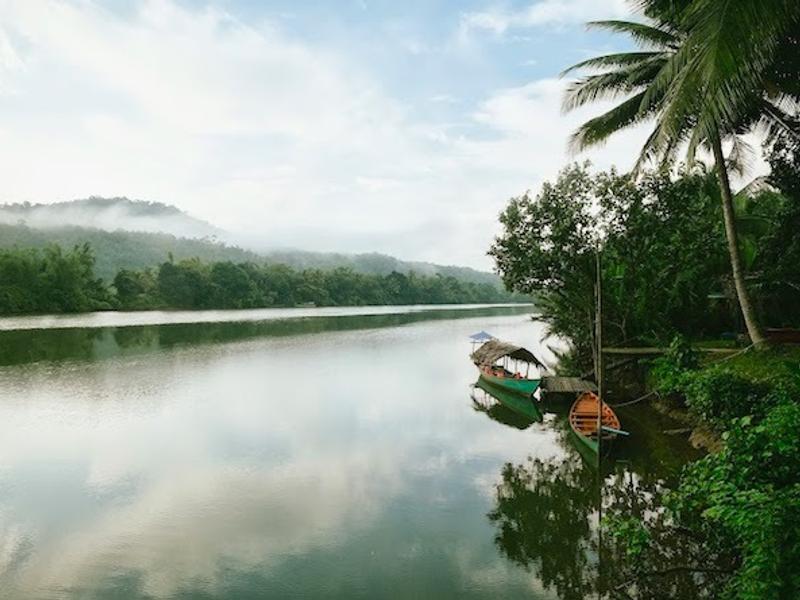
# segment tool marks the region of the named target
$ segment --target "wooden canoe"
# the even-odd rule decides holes
[[[580,441],[596,453],[598,449],[597,427],[598,423],[598,406],[601,402],[599,397],[594,392],[585,392],[580,394],[570,409],[569,422],[571,428]],[[620,430],[620,422],[614,411],[603,401],[602,406],[602,426],[617,430]],[[616,437],[614,432],[602,431],[602,442],[610,441]]]

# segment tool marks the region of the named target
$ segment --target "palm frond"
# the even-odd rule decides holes
[[[612,54],[591,58],[580,62],[567,68],[560,73],[561,77],[580,69],[607,69],[613,67],[625,67],[638,65],[644,62],[656,59],[663,58],[663,52],[655,51],[644,51],[640,52],[629,52]]]
[[[566,112],[597,100],[618,98],[639,91],[649,83],[661,67],[662,59],[649,59],[632,66],[601,74],[587,76],[570,83],[566,90],[562,104],[562,109]]]
[[[644,92],[640,92],[622,103],[603,114],[588,121],[578,128],[570,137],[569,146],[571,151],[576,152],[598,144],[602,143],[615,133],[640,121],[648,116],[641,113],[639,109]]]
[[[705,96],[697,121],[710,133],[714,131],[727,132],[742,119],[743,113],[752,103],[753,95],[764,89],[764,75],[772,66],[778,49],[786,31],[800,23],[800,3],[795,0],[694,0],[684,14],[683,20],[689,32],[686,45],[692,53],[691,68],[704,84]]]
[[[661,28],[644,23],[631,21],[613,20],[602,20],[587,23],[587,28],[592,29],[598,29],[615,33],[623,33],[628,35],[639,45],[645,47],[652,47],[664,49],[675,46],[679,41],[677,36],[663,28]]]

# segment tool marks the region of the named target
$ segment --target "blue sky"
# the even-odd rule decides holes
[[[536,189],[569,160],[591,158],[599,168],[630,166],[644,131],[630,131],[590,154],[570,157],[565,146],[570,130],[602,107],[562,116],[560,70],[590,55],[626,48],[626,41],[584,29],[586,20],[623,17],[631,13],[622,0],[467,1],[463,2],[346,0],[323,2],[228,0],[201,2],[184,0],[106,1],[0,0],[0,197],[0,201],[50,202],[91,195],[118,195],[172,203],[264,247],[287,247],[348,252],[381,251],[405,258],[491,268],[485,252],[497,230],[497,215],[510,196]]]

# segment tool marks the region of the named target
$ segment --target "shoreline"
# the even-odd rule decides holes
[[[497,308],[534,308],[534,303],[503,303],[469,304],[459,304],[369,305],[361,306],[294,307],[273,307],[249,309],[181,309],[118,311],[114,310],[94,312],[4,316],[0,317],[0,332],[33,330],[152,326],[164,325],[272,321],[293,319],[350,316],[370,316],[443,311],[464,311]]]

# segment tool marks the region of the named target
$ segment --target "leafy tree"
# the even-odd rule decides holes
[[[800,15],[798,4],[779,0],[764,3],[747,0],[741,4],[723,0],[695,0],[691,2],[669,2],[653,0],[645,3],[651,23],[612,21],[594,22],[590,26],[631,35],[642,50],[598,57],[581,62],[566,71],[589,68],[605,71],[581,78],[571,86],[565,99],[565,108],[569,110],[602,98],[630,96],[618,106],[582,125],[572,138],[572,146],[579,149],[603,142],[615,132],[649,119],[655,119],[655,126],[641,153],[639,165],[650,158],[669,163],[683,143],[688,143],[690,162],[699,147],[709,147],[714,157],[719,183],[733,279],[742,314],[753,344],[761,345],[765,340],[746,286],[737,233],[728,169],[722,146],[724,140],[732,138],[737,149],[737,135],[747,131],[757,124],[765,124],[772,135],[792,120],[773,96],[799,98],[796,80],[786,76],[782,60],[790,49],[781,43],[783,34],[796,25]]]
[[[536,199],[528,195],[512,199],[500,218],[503,229],[490,251],[508,288],[536,296],[541,318],[548,323],[552,332],[571,341],[578,355],[580,370],[586,370],[594,353],[595,283],[595,248],[601,239],[603,247],[604,328],[608,344],[670,340],[676,330],[687,335],[718,332],[732,325],[731,315],[714,307],[709,297],[719,291],[725,270],[725,243],[718,217],[718,189],[710,175],[703,172],[685,173],[674,181],[665,173],[648,173],[638,183],[612,172],[591,175],[587,165],[573,165],[563,170],[554,184],[545,183]]]
[[[158,291],[160,296],[169,307],[192,309],[193,308],[211,308],[212,288],[210,278],[210,269],[196,258],[175,263],[170,261],[162,264],[158,273]]]
[[[33,250],[10,250],[0,251],[0,313],[11,314],[46,312],[80,312],[114,308],[114,300],[102,281],[93,276],[94,255],[87,243],[65,253],[59,246],[50,246],[43,251]]]

